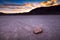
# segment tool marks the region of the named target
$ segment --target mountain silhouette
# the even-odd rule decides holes
[[[42,7],[31,10],[29,13],[34,14],[60,14],[60,5],[56,5],[58,6],[54,6],[46,7]]]

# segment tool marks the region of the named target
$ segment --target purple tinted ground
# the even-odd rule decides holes
[[[0,16],[0,40],[60,40],[60,15],[27,15],[23,16],[25,15],[22,15],[18,16]],[[35,27],[41,27],[43,29],[43,33],[39,34],[35,34],[32,32]]]

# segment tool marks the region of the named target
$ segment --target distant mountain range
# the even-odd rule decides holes
[[[40,14],[44,15],[47,14],[59,14],[60,16],[60,5],[56,5],[58,6],[54,6],[46,7],[41,7],[34,9],[29,12],[25,13],[19,13],[7,14],[6,15],[30,15],[31,14],[35,15]],[[1,16],[3,14],[4,16],[4,13],[0,13]]]

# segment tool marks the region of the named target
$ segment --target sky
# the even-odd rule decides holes
[[[0,4],[19,4],[20,6],[12,6],[12,5],[11,6],[6,6],[5,5],[3,7],[2,6],[0,6],[1,8],[0,8],[0,12],[3,12],[3,13],[24,13],[24,12],[28,12],[31,11],[33,9],[37,8],[37,7],[41,7],[44,6],[45,7],[45,5],[40,5],[40,3],[37,2],[47,1],[47,0],[0,0]],[[30,5],[28,4],[29,3],[31,4],[31,1],[33,5]],[[24,3],[27,3],[27,5],[24,5]],[[35,3],[36,1],[37,3]],[[59,2],[57,2],[58,4]],[[23,5],[22,7],[21,5]],[[20,5],[21,4],[21,5]],[[37,6],[36,5],[37,5]],[[46,5],[47,6],[47,5]]]
[[[47,1],[45,0],[0,0],[0,4],[22,4],[28,2],[38,2]]]

